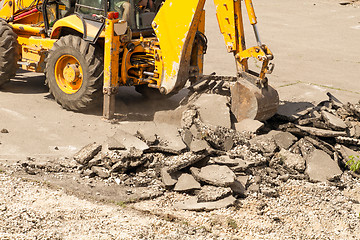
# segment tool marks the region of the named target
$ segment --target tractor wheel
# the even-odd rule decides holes
[[[81,37],[69,35],[60,38],[59,40],[55,42],[52,48],[49,52],[46,61],[46,67],[45,71],[46,75],[46,80],[50,90],[50,92],[58,103],[64,108],[68,110],[79,111],[100,100],[102,92],[103,72],[103,59],[101,50],[97,47],[85,41]]]
[[[17,36],[14,32],[9,24],[2,20],[0,20],[0,86],[9,81],[15,76],[18,67],[17,62],[20,58],[20,46],[17,41]]]
[[[135,90],[139,93],[145,98],[153,100],[160,100],[169,98],[174,95],[174,93],[166,94],[168,95],[161,94],[159,90],[157,89],[148,87],[146,84],[142,84],[144,85],[137,85],[135,86]]]

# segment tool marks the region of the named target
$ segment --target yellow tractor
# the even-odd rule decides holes
[[[207,46],[207,40],[205,34],[205,16],[204,5],[206,0],[47,0],[1,0],[0,8],[0,86],[14,77],[19,66],[25,70],[45,73],[48,86],[56,101],[66,109],[78,111],[87,107],[103,96],[103,116],[108,119],[114,117],[115,97],[119,86],[135,86],[136,90],[146,96],[170,96],[183,88],[188,80],[193,84],[203,77],[203,59]],[[238,120],[247,117],[265,121],[276,112],[278,104],[278,94],[268,83],[265,74],[272,72],[272,65],[268,62],[273,59],[273,55],[266,45],[261,43],[256,26],[257,22],[251,0],[214,0],[216,8],[218,21],[228,52],[233,53],[237,64],[237,81],[231,83],[232,111]],[[246,7],[250,22],[254,29],[257,45],[246,49],[242,13],[243,4]],[[248,60],[251,56],[263,63],[260,72],[256,73],[248,69]]]

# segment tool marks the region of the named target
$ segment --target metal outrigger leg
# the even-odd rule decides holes
[[[115,97],[118,91],[119,84],[118,83],[119,63],[120,41],[120,36],[116,35],[114,29],[114,25],[120,20],[116,19],[106,19],[105,31],[104,62],[104,75],[103,92],[104,96],[103,107],[103,119],[113,119],[115,111]]]

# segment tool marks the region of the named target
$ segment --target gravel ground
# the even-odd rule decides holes
[[[190,227],[177,223],[170,222],[159,218],[153,215],[144,214],[124,206],[108,205],[101,204],[79,199],[75,197],[67,195],[61,190],[54,190],[48,189],[45,185],[32,182],[27,182],[17,178],[0,173],[0,239],[80,239],[195,239],[206,239],[209,234],[204,231],[200,231],[187,233]]]
[[[197,213],[185,211],[174,211],[171,206],[173,202],[187,198],[175,193],[170,193],[158,199],[134,204],[135,209],[146,209],[151,212],[162,215],[174,215],[184,223],[201,227],[212,233],[213,239],[359,239],[360,225],[360,183],[359,179],[354,179],[350,176],[344,173],[341,183],[347,186],[343,191],[337,187],[322,183],[311,183],[304,180],[290,180],[278,187],[279,197],[275,198],[255,194],[239,201],[238,206],[226,209]]]
[[[337,187],[322,183],[311,183],[301,180],[289,180],[277,187],[280,196],[276,198],[266,197],[261,194],[254,194],[240,200],[236,206],[224,209],[207,212],[193,212],[173,209],[173,203],[189,198],[186,194],[168,193],[159,198],[132,204],[107,205],[83,200],[67,195],[61,190],[52,190],[43,184],[26,181],[1,173],[0,178],[0,239],[358,239],[358,234],[360,230],[359,216],[360,208],[360,181],[345,173],[340,183],[347,187],[342,191]]]

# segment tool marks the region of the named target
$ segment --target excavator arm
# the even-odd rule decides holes
[[[236,60],[238,80],[232,84],[231,90],[232,96],[232,111],[239,122],[243,118],[251,118],[261,120],[265,120],[276,114],[278,103],[278,93],[267,83],[266,73],[271,73],[274,66],[268,62],[273,59],[273,55],[267,46],[261,43],[258,31],[256,26],[257,21],[252,2],[252,0],[244,0],[250,22],[254,30],[257,46],[246,48],[242,12],[242,5],[240,0],[214,0],[216,8],[218,22],[228,51],[234,54]],[[177,91],[182,88],[189,78],[191,55],[194,39],[199,26],[200,19],[204,12],[203,8],[206,0],[166,0],[154,20],[152,25],[159,41],[162,58],[162,72],[160,82],[160,92],[164,94]],[[263,63],[259,74],[248,69],[248,59],[252,57]]]
[[[231,94],[232,100],[231,109],[235,117],[239,121],[245,118],[250,118],[260,120],[266,120],[273,116],[277,110],[279,102],[279,96],[275,89],[268,85],[268,81],[265,76],[273,71],[274,66],[270,61],[274,58],[272,53],[268,47],[261,42],[257,27],[257,20],[253,6],[252,0],[244,0],[249,20],[253,28],[257,44],[257,46],[246,48],[244,28],[242,13],[242,5],[240,0],[214,0],[217,13],[217,19],[219,24],[220,30],[223,35],[228,52],[233,53],[236,60],[238,80],[231,86]],[[263,64],[259,73],[249,70],[248,61],[251,57],[256,59]]]
[[[216,8],[218,21],[221,33],[223,34],[225,42],[228,52],[232,52],[235,57],[239,74],[240,72],[249,72],[248,65],[248,59],[252,57],[263,63],[259,76],[259,84],[266,85],[265,73],[271,73],[274,65],[268,63],[273,59],[273,54],[267,46],[261,42],[259,34],[256,26],[257,20],[253,7],[252,0],[244,0],[250,23],[253,27],[257,45],[250,48],[246,49],[245,38],[241,6],[241,0],[214,0]]]

